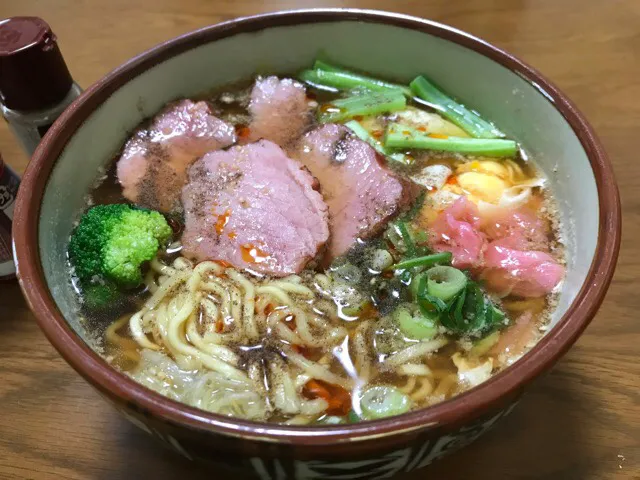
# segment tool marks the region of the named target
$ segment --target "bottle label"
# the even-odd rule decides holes
[[[15,201],[17,194],[20,181],[18,175],[16,174],[0,159],[0,209],[9,219],[13,219],[13,213]]]
[[[0,279],[13,277],[15,274],[15,267],[13,262],[11,233],[11,229],[15,200],[19,185],[19,178],[8,166],[4,164],[0,157]]]
[[[13,261],[11,238],[11,220],[0,210],[0,279],[7,278],[15,274],[15,267]]]

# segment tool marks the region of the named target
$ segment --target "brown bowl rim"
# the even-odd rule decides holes
[[[406,15],[372,10],[328,8],[284,11],[239,18],[197,30],[160,44],[125,63],[101,79],[81,95],[54,124],[36,151],[24,175],[17,202],[14,227],[14,247],[21,288],[41,328],[49,340],[71,366],[96,388],[172,424],[247,439],[310,446],[369,439],[405,432],[463,423],[500,404],[554,364],[570,347],[590,322],[602,302],[614,271],[620,246],[621,226],[620,199],[611,164],[601,144],[588,122],[568,98],[538,72],[515,57],[476,37],[440,23]],[[575,300],[551,332],[520,360],[479,386],[440,404],[384,420],[328,427],[294,427],[233,419],[186,406],[143,387],[110,366],[88,347],[64,320],[48,290],[41,267],[38,244],[38,219],[43,192],[55,162],[71,137],[93,110],[129,80],[164,60],[201,45],[238,34],[260,31],[266,28],[335,21],[356,21],[385,24],[420,31],[472,49],[514,72],[538,89],[559,111],[575,132],[587,154],[596,179],[599,201],[599,225],[596,251],[587,276]]]

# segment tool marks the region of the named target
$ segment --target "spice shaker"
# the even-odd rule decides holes
[[[0,155],[0,281],[9,280],[15,278],[15,266],[13,261],[11,235],[11,229],[13,214],[14,204],[18,189],[19,183],[19,176],[9,168],[3,161]]]
[[[82,90],[73,80],[58,46],[55,35],[45,21],[37,17],[13,17],[0,21],[0,111],[30,157],[50,126],[64,110],[70,104],[79,96]]]

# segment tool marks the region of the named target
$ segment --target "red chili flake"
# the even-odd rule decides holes
[[[303,394],[309,399],[321,398],[328,402],[327,414],[341,416],[347,415],[351,409],[351,396],[349,392],[341,386],[319,380],[313,379],[307,382],[303,389]]]
[[[236,125],[235,129],[237,134],[240,139],[245,139],[249,137],[251,133],[251,132],[250,128],[245,125]]]
[[[224,228],[228,222],[231,215],[231,210],[227,209],[222,215],[218,215],[215,226],[216,234],[221,235],[224,229]]]
[[[219,259],[220,260],[213,260],[214,263],[216,263],[225,268],[229,268],[233,267],[233,265],[227,261]]]

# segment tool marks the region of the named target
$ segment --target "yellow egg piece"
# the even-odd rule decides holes
[[[483,160],[476,160],[460,165],[457,169],[458,173],[467,172],[475,172],[484,173],[496,176],[504,180],[508,180],[511,176],[511,173],[507,167],[503,163],[491,160],[481,161]]]
[[[457,176],[457,183],[464,191],[472,197],[471,200],[476,201],[481,200],[494,204],[498,202],[507,186],[506,182],[494,175],[472,171],[463,173]]]

